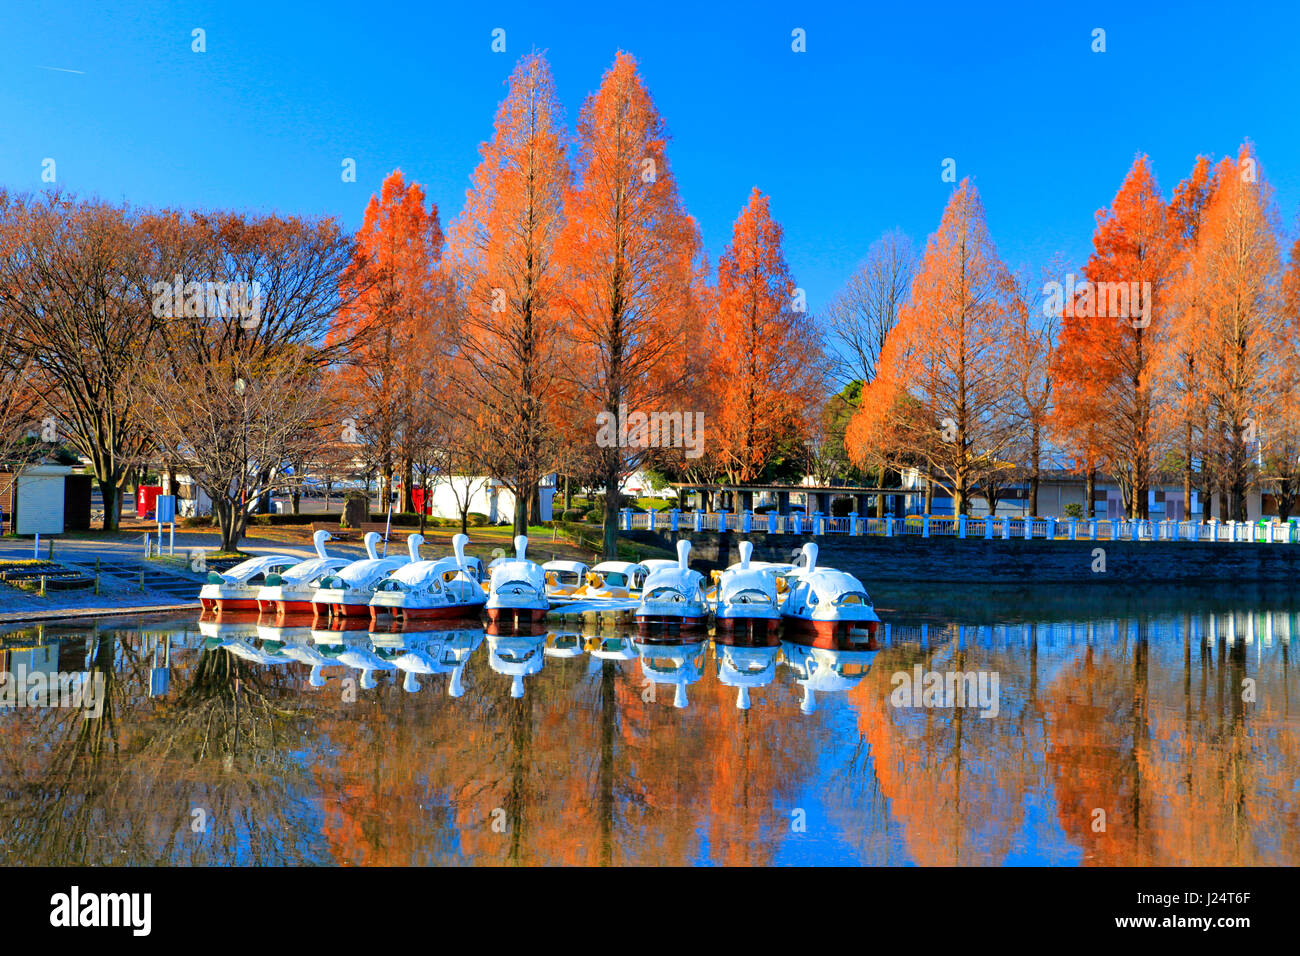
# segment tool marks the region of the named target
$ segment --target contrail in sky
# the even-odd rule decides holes
[[[75,74],[84,75],[85,71],[63,68],[44,66],[39,66],[38,68],[47,70],[71,73]]]

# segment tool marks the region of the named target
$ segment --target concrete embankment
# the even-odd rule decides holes
[[[787,561],[810,539],[819,545],[821,563],[847,571],[865,582],[950,583],[1017,585],[1063,584],[1142,587],[1157,584],[1204,585],[1222,583],[1267,583],[1293,585],[1300,577],[1300,544],[1209,542],[1096,541],[999,539],[901,536],[895,537],[828,535],[809,537],[728,532],[690,532],[679,535],[692,541],[692,563],[704,568],[725,567],[738,560],[737,544],[743,539],[754,542],[754,560]],[[676,537],[671,532],[625,531],[625,538],[660,547],[673,547]]]

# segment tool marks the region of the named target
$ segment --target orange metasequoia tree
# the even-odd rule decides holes
[[[1294,362],[1294,340],[1288,337],[1281,291],[1282,269],[1270,187],[1263,179],[1250,144],[1243,145],[1236,160],[1223,159],[1215,175],[1215,188],[1204,213],[1204,221],[1190,257],[1186,281],[1192,290],[1186,295],[1195,318],[1188,325],[1188,348],[1194,350],[1205,392],[1203,400],[1209,411],[1209,450],[1219,472],[1219,487],[1227,508],[1223,517],[1246,520],[1246,493],[1256,476],[1257,463],[1265,441],[1286,431],[1275,422]]]
[[[563,121],[548,63],[541,53],[522,57],[506,84],[509,92],[497,111],[493,138],[481,146],[482,160],[474,172],[464,211],[453,226],[451,248],[466,310],[456,345],[460,357],[458,383],[464,407],[483,434],[482,463],[486,473],[500,480],[515,497],[515,533],[526,531],[529,506],[540,480],[557,460],[555,429],[550,409],[557,389],[563,315],[562,277],[556,249],[563,222],[563,196],[569,182]]]
[[[886,340],[875,379],[864,388],[860,408],[849,427],[847,437],[853,461],[864,466],[883,454],[899,467],[915,466],[926,480],[936,482],[951,494],[955,514],[965,514],[982,470],[996,467],[1013,434],[1012,395],[1008,373],[1008,275],[989,234],[977,189],[965,179],[949,198],[938,230],[930,238],[907,303]]]
[[[729,483],[741,483],[755,480],[784,443],[804,434],[810,417],[819,408],[823,396],[821,350],[810,318],[803,308],[781,248],[782,228],[770,215],[768,198],[755,188],[734,226],[732,240],[719,261],[709,377],[717,398],[716,419],[708,429],[710,452]]]
[[[683,447],[683,427],[694,428],[694,408],[686,405],[699,351],[687,347],[701,323],[700,290],[704,269],[697,225],[685,212],[665,154],[666,131],[630,55],[620,51],[596,93],[587,99],[579,119],[576,184],[565,200],[566,224],[559,243],[565,271],[564,304],[572,346],[562,359],[563,379],[568,391],[570,441],[590,463],[589,472],[604,486],[604,556],[615,558],[620,483],[628,474],[670,449]],[[638,429],[622,441],[624,419],[646,415],[657,426],[651,435]]]
[[[424,190],[416,183],[407,183],[399,169],[386,176],[379,196],[372,195],[359,233],[353,274],[348,281],[360,287],[359,295],[338,316],[330,336],[353,341],[341,360],[335,382],[348,421],[339,424],[338,433],[361,442],[375,462],[380,477],[381,500],[388,503],[394,475],[401,465],[405,511],[415,510],[411,499],[415,401],[429,342],[448,335],[439,305],[445,280],[439,267],[443,249],[443,236],[437,208],[431,202],[426,209]]]
[[[1169,340],[1163,355],[1162,385],[1176,426],[1180,429],[1181,448],[1174,456],[1180,460],[1183,478],[1182,512],[1189,520],[1192,513],[1192,493],[1194,484],[1199,487],[1203,519],[1207,518],[1214,484],[1214,468],[1209,467],[1207,413],[1202,369],[1197,360],[1197,339],[1199,318],[1195,283],[1190,281],[1190,262],[1200,236],[1206,206],[1216,187],[1213,167],[1208,157],[1199,156],[1190,175],[1176,186],[1169,208],[1171,235],[1175,246],[1171,292],[1166,301],[1169,314]]]
[[[1085,281],[1063,297],[1062,348],[1060,403],[1067,421],[1088,420],[1096,426],[1094,437],[1122,492],[1129,517],[1144,518],[1148,516],[1148,493],[1153,461],[1161,439],[1163,392],[1158,388],[1161,350],[1168,336],[1165,296],[1173,255],[1168,209],[1161,196],[1146,156],[1137,157],[1111,207],[1098,212],[1093,254],[1084,269]],[[1086,408],[1070,407],[1075,400],[1085,401]]]

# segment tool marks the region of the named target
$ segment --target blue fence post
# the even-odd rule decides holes
[[[656,527],[656,518],[657,512],[651,507],[647,512],[647,520],[648,530],[654,531]]]
[[[1054,540],[1056,536],[1056,518],[1053,516],[1047,519],[1048,524],[1047,535],[1048,540]]]
[[[718,516],[718,532],[724,532],[727,530],[727,521],[728,509],[721,509],[717,512]]]
[[[894,535],[893,525],[894,519],[891,517],[884,518],[885,530],[885,537],[891,537]]]
[[[1024,532],[1024,538],[1027,540],[1032,539],[1033,533],[1033,520],[1032,516],[1026,516],[1023,518]]]
[[[632,530],[631,525],[631,508],[625,508],[621,510],[622,525],[623,530],[628,531]]]
[[[993,535],[994,517],[991,515],[985,517],[985,540],[991,540]]]
[[[958,537],[965,540],[966,534],[967,516],[963,514],[958,516]]]
[[[823,535],[826,531],[826,517],[819,511],[814,513],[813,518],[812,533],[815,535]]]
[[[675,532],[679,531],[680,510],[674,507],[670,512],[670,523],[671,531]]]
[[[924,515],[922,522],[922,538],[928,538],[929,536],[930,515]]]
[[[1069,533],[1070,540],[1077,540],[1077,518],[1072,516],[1069,520],[1070,524]]]
[[[694,512],[694,530],[701,533],[704,529],[704,513],[701,509]]]
[[[1011,535],[1010,532],[1010,521],[1009,517],[1004,517],[1002,520],[1002,536],[1004,540],[1010,540]]]
[[[776,511],[770,511],[767,515],[767,529],[769,533],[776,533],[777,527],[777,515]]]
[[[1140,528],[1141,522],[1137,520],[1131,521],[1131,540],[1136,541],[1140,539]]]
[[[849,513],[849,533],[852,535],[860,534],[857,522],[859,517],[855,511]]]
[[[794,534],[799,535],[803,535],[803,529],[802,527],[803,523],[802,518],[803,516],[801,512],[795,512],[792,516],[794,520]]]
[[[1173,521],[1170,528],[1170,539],[1178,542],[1180,530],[1179,522]]]
[[[1089,519],[1090,533],[1090,539],[1095,541],[1097,538],[1097,519]]]
[[[752,520],[753,516],[751,511],[747,510],[743,511],[742,524],[742,530],[747,534],[752,532]]]

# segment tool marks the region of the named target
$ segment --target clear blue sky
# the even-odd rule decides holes
[[[1166,195],[1202,152],[1220,157],[1253,138],[1290,238],[1300,209],[1300,4],[1129,3],[988,5],[980,3],[796,4],[623,3],[541,9],[537,3],[177,2],[87,3],[4,1],[0,11],[0,184],[18,190],[39,190],[42,159],[54,158],[61,188],[143,204],[241,208],[339,216],[350,229],[359,225],[367,199],[394,166],[425,185],[447,223],[457,212],[515,58],[535,46],[548,52],[570,124],[620,47],[634,53],[673,138],[668,155],[714,262],[752,185],[767,191],[786,232],[787,258],[814,311],[824,305],[882,230],[901,226],[919,243],[935,228],[950,186],[940,180],[941,161],[951,156],[982,192],[994,237],[1007,263],[1039,268],[1058,250],[1076,265],[1086,258],[1096,210],[1110,202],[1136,152],[1149,152]],[[340,182],[342,158],[357,159],[358,182]],[[506,29],[507,53],[491,53],[491,30]],[[191,53],[191,29],[205,29],[207,53]],[[791,52],[791,30],[806,30],[807,53]],[[1092,29],[1106,29],[1106,53],[1091,53]]]

